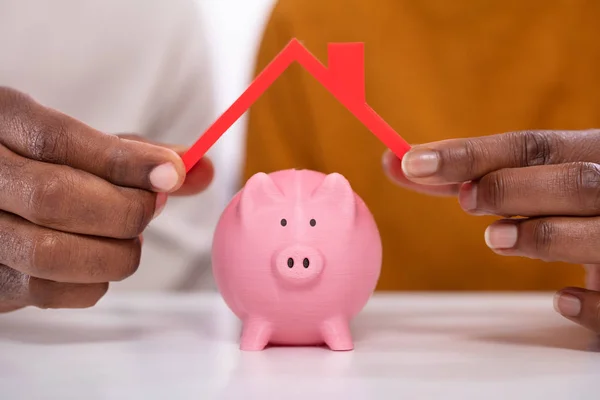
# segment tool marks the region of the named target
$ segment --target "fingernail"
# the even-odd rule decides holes
[[[154,218],[158,217],[163,210],[166,204],[168,197],[169,196],[165,193],[159,193],[157,196],[156,201],[155,210],[153,218]]]
[[[488,247],[495,249],[510,249],[516,244],[517,240],[518,230],[516,225],[508,223],[499,223],[501,224],[490,225],[485,232],[485,241]]]
[[[168,192],[176,186],[179,180],[179,176],[175,167],[172,163],[166,163],[158,166],[153,169],[150,174],[150,181],[153,187],[160,191]]]
[[[554,307],[557,312],[564,316],[569,317],[576,317],[580,314],[581,310],[581,301],[576,297],[572,295],[566,294],[557,294],[554,298]]]
[[[412,177],[424,177],[429,176],[437,172],[439,165],[439,158],[436,152],[428,150],[411,150],[402,158],[402,168],[405,175]]]

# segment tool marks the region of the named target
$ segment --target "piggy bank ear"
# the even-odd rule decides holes
[[[271,204],[283,201],[284,197],[283,193],[277,186],[270,176],[265,173],[260,172],[252,176],[247,182],[242,190],[239,205],[239,211],[242,217],[245,218],[249,217],[259,209],[271,205]]]
[[[327,175],[319,187],[316,188],[311,197],[314,200],[325,205],[331,205],[336,209],[335,214],[340,213],[350,220],[354,219],[356,211],[356,201],[354,192],[348,180],[339,173],[332,173]]]

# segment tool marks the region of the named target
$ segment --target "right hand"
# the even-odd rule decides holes
[[[99,132],[74,119],[39,104],[27,96],[14,90],[0,87],[0,313],[32,305],[42,308],[83,308],[93,306],[107,291],[109,282],[122,280],[136,272],[141,254],[141,232],[166,203],[167,193],[178,191],[186,176],[183,162],[176,152],[170,149]]]

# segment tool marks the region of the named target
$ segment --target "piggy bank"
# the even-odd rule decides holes
[[[374,218],[361,198],[355,193],[347,180],[339,173],[325,174],[309,170],[284,170],[269,174],[257,173],[249,179],[243,189],[236,194],[219,219],[213,239],[212,264],[215,281],[226,304],[243,323],[239,349],[250,351],[262,350],[268,345],[301,346],[326,345],[332,350],[352,350],[354,346],[349,323],[366,304],[375,289],[381,271],[382,255],[381,239]]]

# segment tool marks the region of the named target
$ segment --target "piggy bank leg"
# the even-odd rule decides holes
[[[266,347],[270,340],[272,332],[272,328],[268,322],[258,319],[250,318],[242,322],[242,331],[240,345],[240,349],[244,351],[258,351],[262,350]]]
[[[343,318],[334,318],[324,322],[322,326],[321,330],[325,344],[332,350],[337,351],[345,351],[352,350],[354,348],[349,326],[349,322]]]

